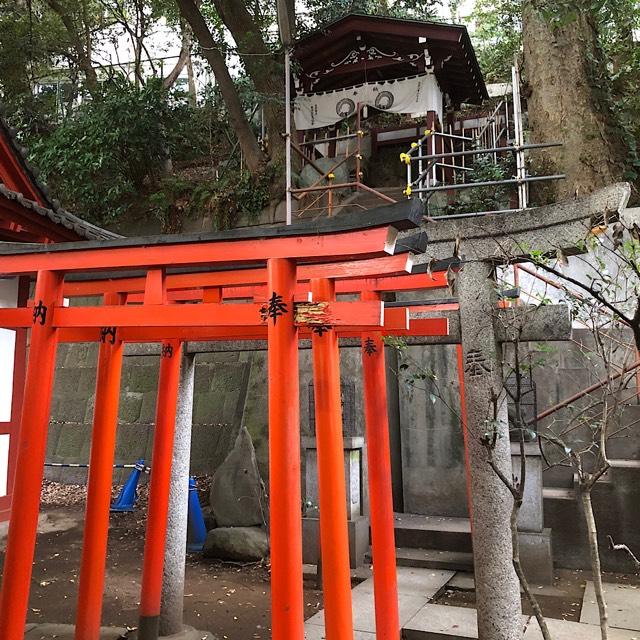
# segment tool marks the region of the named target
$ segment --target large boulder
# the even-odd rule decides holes
[[[266,521],[263,484],[259,472],[254,448],[251,437],[246,428],[242,427],[232,450],[213,476],[210,491],[210,502],[216,522],[219,527],[248,527],[260,525],[264,525]]]
[[[202,551],[205,557],[237,561],[257,561],[266,557],[269,551],[268,538],[265,531],[259,527],[220,527],[209,531]]]

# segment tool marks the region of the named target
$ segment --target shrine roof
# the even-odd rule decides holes
[[[216,232],[125,237],[118,236],[106,239],[96,239],[92,241],[69,242],[50,244],[24,243],[20,244],[0,242],[0,255],[34,253],[53,253],[71,251],[84,251],[94,249],[129,248],[169,245],[184,245],[223,241],[302,237],[325,235],[337,233],[360,231],[386,226],[402,231],[414,229],[420,225],[423,215],[423,207],[419,200],[413,199],[382,206],[368,211],[366,217],[357,212],[328,219],[306,221],[291,225],[250,226],[230,229]],[[406,250],[416,250],[414,239],[410,237],[398,242]],[[424,250],[424,246],[417,248]],[[421,238],[424,234],[418,233]]]
[[[420,66],[411,54],[420,56],[426,46],[438,83],[444,92],[448,93],[454,103],[480,103],[489,96],[467,28],[463,25],[356,14],[350,14],[324,26],[297,41],[294,54],[305,76],[321,71],[321,77],[315,80],[313,91],[329,91],[368,81],[395,79],[420,73]],[[374,47],[373,59],[359,59]],[[353,57],[359,50],[361,54],[357,60]]]
[[[38,171],[27,159],[27,151],[17,139],[15,130],[9,126],[2,116],[2,106],[0,103],[0,240],[49,242],[68,241],[83,239],[98,239],[117,238],[119,235],[101,228],[86,221],[62,208],[59,202],[51,197],[47,188],[38,178]]]

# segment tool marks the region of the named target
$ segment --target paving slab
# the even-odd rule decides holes
[[[555,640],[601,640],[601,635],[599,626],[582,623],[547,618],[546,620],[550,635]],[[609,640],[640,640],[640,635],[637,631],[613,628],[609,628]],[[535,618],[531,617],[522,640],[543,640],[542,634]]]
[[[310,624],[305,624],[305,640],[326,640],[326,637],[324,627]],[[375,633],[371,633],[359,631],[354,631],[354,640],[375,640]]]
[[[426,604],[420,611],[403,626],[403,639],[408,640],[462,640],[478,638],[476,610],[471,608],[458,607],[434,604]]]
[[[472,608],[460,607],[428,603],[412,618],[403,625],[403,640],[466,640],[470,639],[477,640],[478,636],[476,610]],[[529,616],[522,616],[522,629],[524,629],[529,619]]]
[[[407,567],[397,567],[398,583],[398,597],[399,615],[401,626],[409,621],[453,576],[453,571],[437,571]],[[374,588],[373,577],[369,579],[352,589],[352,605],[354,630],[370,634],[375,634],[375,619]],[[312,626],[324,627],[324,610],[307,620],[307,625]]]
[[[462,591],[473,591],[475,588],[475,581],[473,573],[458,571],[447,584],[446,587],[452,589]],[[567,596],[567,591],[552,585],[537,585],[531,582],[530,586],[536,595],[548,596],[561,598]],[[520,588],[521,593],[524,591]]]
[[[421,568],[405,567],[397,567],[397,571],[398,593],[410,596],[421,596],[427,598],[433,598],[454,576],[454,571],[438,570],[430,570]],[[374,587],[374,579],[371,577],[353,589],[353,593],[362,592],[373,593]]]
[[[362,591],[353,595],[352,602],[353,622],[354,630],[375,634],[375,610],[373,596],[372,592]],[[412,618],[426,603],[428,598],[420,596],[412,596],[399,594],[398,598],[399,614],[401,626]],[[307,625],[318,626],[324,629],[324,610],[307,620]]]
[[[457,572],[452,578],[446,585],[449,588],[464,591],[473,591],[475,588],[475,581],[473,573],[463,572]]]
[[[635,585],[612,583],[604,583],[605,598],[608,606],[609,627],[640,631],[640,587]],[[588,580],[583,599],[580,622],[599,626],[599,616],[593,582]]]

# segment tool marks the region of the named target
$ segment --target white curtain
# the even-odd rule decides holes
[[[367,83],[334,91],[299,95],[295,100],[294,109],[295,126],[299,130],[306,130],[330,126],[354,114],[358,104],[362,105],[366,104],[382,110],[397,113],[422,114],[432,110],[437,112],[442,121],[442,93],[432,72],[425,74],[402,79]]]

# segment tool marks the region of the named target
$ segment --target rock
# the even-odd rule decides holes
[[[207,531],[211,530],[217,527],[217,523],[213,511],[210,505],[205,505],[207,506],[202,507],[202,513],[205,524]]]
[[[259,527],[220,527],[209,531],[202,551],[205,557],[239,561],[257,561],[266,557],[269,551],[268,538],[265,531]]]
[[[246,428],[242,426],[236,440],[234,447],[227,457],[217,470],[212,479],[210,494],[210,503],[218,527],[249,527],[265,524],[265,518],[263,496],[263,486],[256,460],[255,450],[249,433]]]

